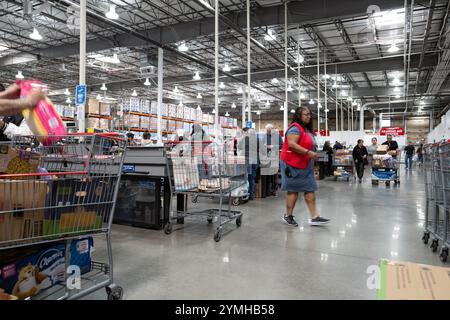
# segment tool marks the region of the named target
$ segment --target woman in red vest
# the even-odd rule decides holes
[[[293,226],[299,226],[294,219],[293,212],[299,193],[304,193],[304,198],[310,212],[311,219],[308,221],[312,225],[323,225],[330,221],[319,216],[317,212],[315,200],[315,192],[317,189],[316,179],[314,173],[314,162],[318,157],[316,152],[317,144],[314,137],[312,127],[311,112],[308,107],[303,106],[297,108],[292,123],[286,131],[284,143],[282,149],[280,166],[282,177],[282,190],[287,191],[286,196],[286,213],[282,218],[284,223]]]

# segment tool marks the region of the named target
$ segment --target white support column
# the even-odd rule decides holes
[[[245,126],[246,117],[245,116],[246,100],[246,95],[245,90],[243,90],[242,97],[242,126],[240,127],[244,128]]]
[[[248,115],[247,117],[248,121],[252,121],[251,112],[251,38],[250,33],[251,29],[250,20],[250,0],[247,0],[247,13],[246,11],[247,19],[247,95],[248,111]]]
[[[163,93],[163,55],[164,53],[162,48],[158,48],[158,79],[157,100],[157,138],[159,143],[162,143],[162,136],[161,127],[162,115]]]
[[[336,120],[335,118],[336,126],[336,131],[339,131],[339,94],[338,89],[336,84],[335,93],[336,99],[335,108]],[[335,82],[337,85],[337,67],[335,64]]]
[[[85,73],[86,67],[86,29],[87,31],[86,24],[86,0],[80,0],[80,47],[79,70],[79,85],[86,85]],[[85,105],[77,105],[78,111],[77,109],[78,130],[81,132],[85,132]]]
[[[285,44],[285,105],[283,113],[283,128],[285,133],[288,127],[288,92],[287,90],[288,86],[287,81],[288,83],[288,59],[287,61],[288,55],[288,38],[287,33],[288,29],[287,24],[288,24],[287,17],[287,1],[285,1],[284,4],[284,16],[285,28],[284,32],[285,32],[284,36]]]
[[[364,113],[365,105],[362,105],[360,108],[360,131],[363,132],[364,130]],[[381,114],[380,115],[381,117]]]
[[[316,36],[317,46],[317,113],[318,117],[317,128],[317,136],[320,136],[320,110],[319,106],[320,102],[320,59],[320,46],[317,38]]]
[[[297,28],[298,39],[297,40],[297,54],[298,78],[298,106],[301,107],[301,74],[300,51],[300,40],[299,25]]]
[[[324,107],[325,113],[324,111],[325,119],[325,134],[327,133],[328,129],[328,112],[325,110],[328,110],[327,105],[327,85],[328,79],[325,78],[325,83],[324,81],[325,86],[324,101]],[[326,67],[327,63],[326,58],[326,50],[324,50],[324,75],[327,75],[327,71]]]
[[[218,102],[219,96],[219,0],[215,0],[215,96],[215,129],[216,137],[220,136],[219,111],[219,106]]]
[[[340,106],[341,116],[341,121],[340,130],[343,131],[344,131],[344,117],[343,104],[343,100],[341,96]]]

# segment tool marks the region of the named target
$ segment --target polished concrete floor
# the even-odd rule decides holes
[[[229,231],[218,244],[213,241],[213,227],[204,221],[187,221],[183,228],[167,236],[163,232],[118,225],[114,225],[112,230],[115,282],[124,287],[124,299],[375,299],[376,292],[367,288],[367,267],[378,264],[381,258],[409,261],[443,266],[436,254],[421,242],[425,205],[425,195],[420,169],[415,169],[411,172],[402,171],[401,186],[371,186],[369,171],[362,183],[324,180],[319,182],[318,207],[321,215],[331,219],[331,224],[325,227],[310,227],[307,223],[308,214],[303,200],[294,211],[300,226],[296,228],[286,226],[281,220],[284,205],[283,196],[259,199],[239,207],[244,213],[242,226],[237,230],[234,223],[225,228]],[[97,240],[95,258],[101,258],[105,252],[103,241]],[[87,297],[91,299],[105,299],[104,292],[97,292]],[[204,200],[202,205],[212,206],[211,200]]]

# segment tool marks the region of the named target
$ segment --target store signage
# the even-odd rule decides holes
[[[86,103],[86,85],[77,85],[76,88],[76,104],[79,105],[85,105]]]
[[[249,128],[253,128],[253,122],[251,121],[246,121],[246,127]]]
[[[320,136],[329,136],[330,134],[329,135],[329,130],[325,130],[324,129],[320,130]],[[314,136],[317,136],[317,129],[315,129],[314,132]]]
[[[405,131],[404,128],[400,127],[382,127],[380,130],[379,135],[382,136],[390,135],[395,136],[403,136],[405,135]]]
[[[135,165],[123,165],[122,168],[122,172],[127,173],[134,173],[135,171]]]

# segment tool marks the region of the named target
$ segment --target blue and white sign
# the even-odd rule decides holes
[[[133,173],[137,170],[135,170],[135,165],[123,165],[122,170],[123,173]]]
[[[246,121],[246,127],[249,128],[253,128],[253,122],[251,121]]]
[[[75,96],[76,104],[79,105],[85,105],[86,101],[86,85],[77,85],[76,88],[76,98]]]

